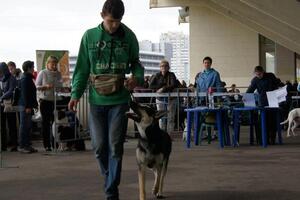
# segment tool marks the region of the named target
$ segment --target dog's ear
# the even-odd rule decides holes
[[[131,112],[127,112],[126,115],[127,117],[133,120],[138,122],[139,120],[140,122],[140,117],[136,114]]]
[[[167,111],[157,111],[155,114],[154,118],[158,120],[159,119],[161,118],[169,112]]]

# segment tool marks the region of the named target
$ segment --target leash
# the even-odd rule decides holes
[[[129,91],[131,99],[131,101],[138,102],[136,98],[134,97],[133,92],[134,91]]]

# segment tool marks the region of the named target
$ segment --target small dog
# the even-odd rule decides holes
[[[156,198],[163,198],[162,194],[164,178],[166,174],[169,158],[171,152],[172,146],[172,142],[170,137],[167,132],[164,131],[159,128],[158,120],[168,112],[164,111],[157,111],[149,106],[143,105],[133,101],[129,104],[134,113],[127,113],[127,117],[135,121],[139,132],[140,137],[138,143],[136,151],[136,155],[138,167],[139,187],[140,194],[139,197],[140,200],[146,200],[145,187],[145,171],[147,167],[153,170],[155,176],[155,180],[152,191]]]
[[[288,115],[288,117],[285,121],[280,123],[282,125],[288,123],[287,136],[288,137],[292,136],[291,135],[290,132],[294,133],[293,134],[293,136],[297,136],[296,135],[294,131],[296,127],[297,128],[300,124],[300,108],[296,108],[292,110],[291,110]]]
[[[69,127],[69,122],[67,117],[64,111],[59,110],[58,112],[57,110],[56,123],[57,124],[53,123],[52,128],[53,137],[57,139],[56,140],[58,144],[58,149],[59,151],[63,151],[67,149],[67,142],[64,142],[64,140],[73,138],[72,137],[72,130],[70,126]],[[55,128],[57,131],[56,135],[55,133]]]
[[[74,115],[74,113],[71,113],[67,111],[59,110],[57,113],[56,119],[57,133],[55,137],[55,124],[53,123],[52,127],[53,133],[53,137],[57,138],[58,145],[58,149],[59,151],[63,151],[67,150],[70,151],[74,148],[77,150],[81,151],[85,150],[85,146],[84,141],[83,139],[79,139],[78,134],[76,138],[75,137],[75,119],[77,128],[79,127],[79,123]]]

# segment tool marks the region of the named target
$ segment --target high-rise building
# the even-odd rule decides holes
[[[141,63],[145,69],[145,76],[150,76],[160,71],[160,69],[159,64],[162,59],[164,59],[164,54],[159,52],[144,51],[140,51],[140,59]]]
[[[69,68],[70,77],[72,78],[74,71],[77,60],[77,56],[71,55],[69,56],[69,60],[70,70]]]
[[[162,59],[165,59],[165,55],[160,49],[160,48],[159,44],[150,42],[149,40],[139,41],[140,54],[139,52],[140,58],[140,60],[145,69],[145,76],[150,76],[160,71],[160,69],[159,64]]]
[[[189,39],[188,35],[187,35],[182,32],[167,32],[169,33],[165,33],[161,34],[160,39],[160,46],[165,48],[162,49],[164,54],[166,55],[166,59],[170,59],[171,71],[175,73],[175,74],[179,80],[184,80],[188,83],[190,71],[189,68]],[[172,48],[171,49],[167,46],[171,44]],[[171,51],[172,53],[169,52]],[[167,57],[170,56],[172,57]]]

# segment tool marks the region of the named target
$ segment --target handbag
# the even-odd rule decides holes
[[[34,114],[32,116],[32,120],[33,122],[37,122],[42,121],[42,118],[41,113],[39,109],[37,110],[38,109],[34,109]]]
[[[120,90],[124,85],[124,79],[125,79],[123,74],[101,74],[99,75],[90,75],[90,82],[91,84],[100,95],[104,95],[106,96],[114,93]]]
[[[12,106],[17,106],[19,102],[20,97],[21,93],[20,95],[21,92],[19,87],[16,87],[14,90],[12,100]]]
[[[10,112],[14,112],[14,111],[11,99],[4,99],[3,102],[4,109],[3,110],[4,113]]]

